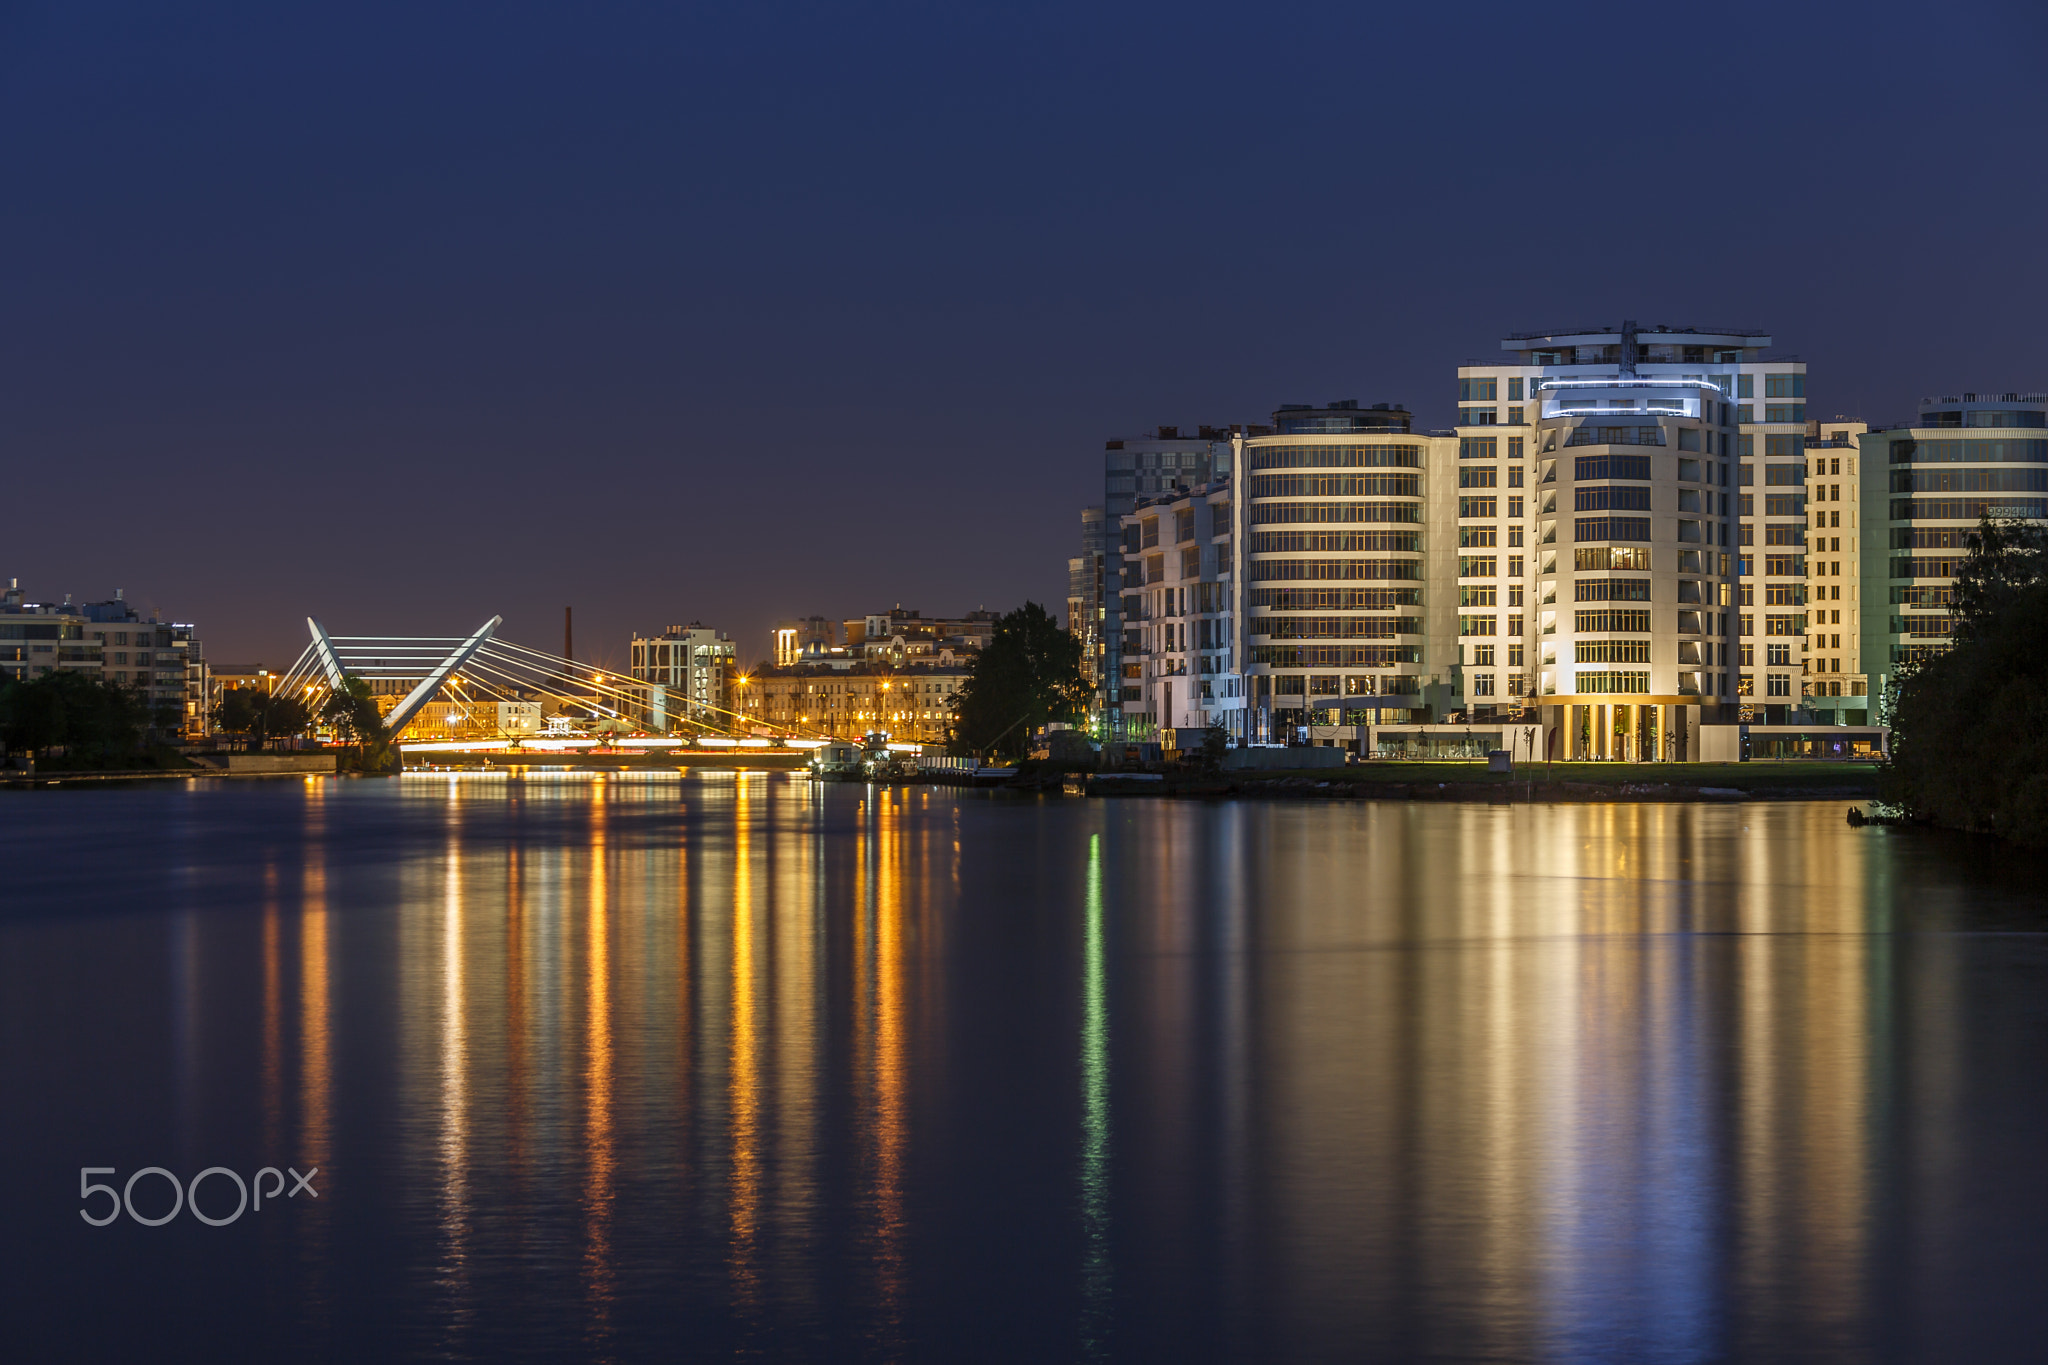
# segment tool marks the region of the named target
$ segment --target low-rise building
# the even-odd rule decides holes
[[[998,614],[980,608],[961,618],[926,618],[917,610],[905,610],[900,602],[889,611],[844,621],[845,648],[854,657],[899,666],[915,662],[930,662],[947,665],[969,658],[991,643]]]
[[[843,669],[807,664],[786,668],[764,667],[748,677],[740,688],[739,708],[755,729],[849,739],[880,731],[902,742],[937,744],[948,742],[953,728],[957,693],[969,675],[966,666],[912,665],[901,667],[870,661]]]
[[[0,678],[28,679],[58,671],[77,672],[136,690],[152,708],[176,708],[181,733],[196,738],[209,732],[211,692],[201,644],[192,624],[163,621],[154,611],[145,619],[118,589],[112,600],[74,605],[68,594],[60,604],[30,603],[16,578],[0,597]]]

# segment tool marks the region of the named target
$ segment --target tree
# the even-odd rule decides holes
[[[226,691],[213,713],[215,727],[226,733],[249,736],[256,747],[270,738],[301,734],[309,727],[312,717],[309,709],[301,699],[288,695],[275,695],[259,688],[234,688]]]
[[[353,675],[344,675],[342,685],[330,691],[320,710],[320,718],[348,742],[363,745],[384,744],[388,738],[369,683]]]
[[[0,686],[0,737],[10,750],[34,754],[62,747],[69,758],[90,767],[128,760],[138,750],[151,716],[143,694],[75,672],[57,671],[31,679],[14,679]]]
[[[1958,829],[1981,831],[2029,846],[2048,847],[2048,531],[2034,524],[1986,518],[1970,538],[1970,553],[1957,578],[1951,608],[1951,649],[1899,669],[1887,699],[1892,731],[1883,795],[1909,816]]]
[[[1027,752],[1032,732],[1050,722],[1072,722],[1084,716],[1090,690],[1081,669],[1082,645],[1078,638],[1064,629],[1038,603],[1030,602],[998,619],[991,644],[978,655],[958,695],[956,736],[961,745],[975,753],[998,752],[1017,759]]]

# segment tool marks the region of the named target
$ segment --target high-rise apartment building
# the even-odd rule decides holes
[[[1124,733],[1148,734],[1160,729],[1198,729],[1216,725],[1241,738],[1245,705],[1235,629],[1237,604],[1231,480],[1223,477],[1185,492],[1144,498],[1123,519],[1120,665],[1124,675],[1116,682]]]
[[[1651,559],[1658,524],[1677,535],[1688,522],[1702,535],[1721,532],[1723,515],[1730,517],[1729,570],[1720,573],[1720,543],[1708,573],[1705,541],[1672,543],[1670,574],[1683,573],[1701,595],[1727,593],[1735,635],[1680,632],[1685,669],[1715,691],[1679,694],[1717,720],[1723,708],[1784,724],[1802,701],[1808,669],[1808,555],[1806,366],[1795,357],[1774,354],[1770,335],[1749,329],[1713,330],[1621,325],[1513,335],[1503,340],[1504,362],[1474,361],[1459,368],[1461,440],[1491,438],[1534,454],[1538,423],[1548,420],[1573,429],[1545,431],[1544,441],[1577,441],[1569,473],[1595,437],[1580,428],[1644,435],[1653,426],[1663,447],[1609,442],[1610,453],[1651,457],[1653,468],[1674,481],[1669,500],[1653,497]],[[1709,624],[1704,613],[1722,614],[1719,601],[1660,604],[1672,613],[1699,608],[1691,617],[1652,610],[1652,625]],[[1731,484],[1679,479],[1684,460],[1702,477],[1730,463]],[[1546,591],[1534,572],[1541,561],[1532,554],[1524,562],[1526,592]],[[1587,488],[1588,507],[1571,509],[1570,531],[1599,495]],[[1539,390],[1559,399],[1573,393],[1584,402],[1543,404]],[[1679,407],[1649,408],[1652,397],[1677,401]],[[1608,492],[1609,501],[1643,497],[1637,492]],[[1560,658],[1554,683],[1564,686],[1567,666]],[[1632,543],[1608,541],[1607,549],[1630,549]],[[1538,651],[1539,641],[1531,634],[1524,651]]]
[[[1268,432],[1240,438],[1234,544],[1240,609],[1235,618],[1245,696],[1244,734],[1254,741],[1284,741],[1314,714],[1337,712],[1335,719],[1407,719],[1448,659],[1455,620],[1445,585],[1429,583],[1432,550],[1442,571],[1456,566],[1449,547],[1460,534],[1442,514],[1457,509],[1449,490],[1455,471],[1456,440],[1415,434],[1406,409],[1385,403],[1363,408],[1354,400],[1324,406],[1282,405]],[[1432,624],[1441,638],[1430,648]]]
[[[1923,399],[1912,426],[1871,431],[1860,440],[1865,472],[1861,487],[1864,548],[1862,559],[1862,660],[1876,696],[1901,665],[1948,648],[1954,579],[1968,552],[1967,538],[1983,516],[2048,519],[2048,393],[1972,393]]]
[[[1178,426],[1161,426],[1148,436],[1107,440],[1105,447],[1103,517],[1106,541],[1113,541],[1125,514],[1134,510],[1139,500],[1203,486],[1231,473],[1232,430],[1202,425],[1186,436]],[[1120,647],[1125,634],[1119,616],[1124,585],[1105,581],[1101,612],[1097,703],[1111,732],[1124,724],[1121,691],[1124,670]],[[1105,567],[1115,554],[1105,545]]]
[[[1872,721],[1872,679],[1866,668],[1862,628],[1866,602],[1877,602],[1876,611],[1883,612],[1882,599],[1868,598],[1863,581],[1863,565],[1872,556],[1865,538],[1872,521],[1863,512],[1864,457],[1860,449],[1867,425],[1839,417],[1832,421],[1809,421],[1805,452],[1809,469],[1808,604],[1806,707],[1820,723],[1864,725]],[[1871,477],[1882,483],[1883,470],[1874,466]]]
[[[1303,724],[1542,715],[1557,757],[1697,758],[1702,723],[1867,723],[1873,654],[1867,630],[1875,476],[1864,478],[1861,422],[1808,422],[1803,361],[1774,353],[1767,333],[1624,325],[1508,336],[1502,359],[1460,365],[1458,425],[1421,434],[1397,405],[1282,405],[1271,426],[1238,433],[1228,466],[1234,481],[1140,495],[1119,513],[1124,586],[1104,607],[1119,629],[1105,639],[1120,711],[1133,727],[1203,724],[1196,702],[1242,695],[1244,711],[1223,717],[1235,735],[1284,742]],[[1230,565],[1180,564],[1168,528],[1212,502],[1231,507]],[[1975,417],[1958,405],[1948,424],[2027,420],[2009,400]],[[1182,585],[1195,587],[1207,621],[1183,622]],[[2033,485],[1986,474],[1981,486],[2010,493]],[[1218,627],[1231,632],[1228,656],[1211,646]],[[1910,476],[1913,490],[1950,483]]]

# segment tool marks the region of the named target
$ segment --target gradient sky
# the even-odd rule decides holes
[[[563,605],[576,606],[578,654],[619,664],[629,632],[700,618],[760,657],[775,617],[913,606],[933,615],[1062,599],[1080,504],[1099,498],[1102,439],[1172,423],[1259,421],[1279,401],[1404,401],[1427,427],[1451,421],[1460,359],[1495,355],[1503,332],[1618,320],[1764,327],[1810,363],[1809,411],[1896,420],[1924,393],[2048,386],[2043,330],[2048,6],[2030,3],[1621,5],[573,4],[0,4],[0,569],[38,598],[127,596],[199,625],[211,659],[286,663],[312,613],[338,633],[459,633],[500,612],[510,639],[559,649]]]

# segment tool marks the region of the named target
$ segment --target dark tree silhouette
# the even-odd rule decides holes
[[[2048,531],[2032,523],[1985,519],[1970,539],[1970,554],[1957,577],[1951,609],[1952,645],[1947,652],[1898,670],[1889,698],[1892,751],[1882,792],[1909,816],[1954,828],[1990,833],[2023,845],[2048,848]]]
[[[1040,604],[1029,602],[998,619],[991,644],[978,655],[958,697],[956,738],[960,746],[975,754],[998,753],[1016,759],[1028,751],[1032,732],[1050,722],[1072,722],[1084,716],[1090,690],[1081,669],[1082,647],[1080,640],[1062,628]]]

